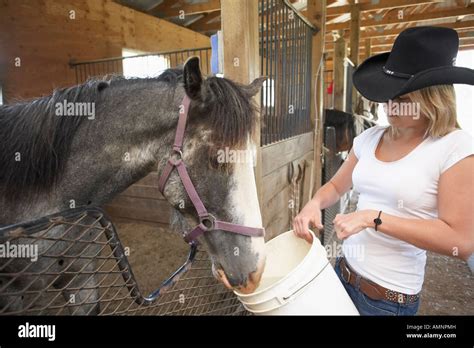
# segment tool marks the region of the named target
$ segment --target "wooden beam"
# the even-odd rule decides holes
[[[413,0],[409,1],[403,0],[381,0],[379,1],[373,1],[365,3],[360,3],[360,11],[364,12],[396,8],[422,5],[425,4],[429,4],[441,1],[427,0]],[[326,12],[327,16],[335,16],[350,13],[350,5],[345,5],[341,6],[333,7],[328,8]]]
[[[334,57],[334,84],[333,89],[334,103],[334,107],[336,110],[345,111],[345,95],[344,91],[345,85],[345,73],[344,60],[346,56],[346,43],[344,37],[340,36],[335,42]]]
[[[351,16],[350,23],[350,53],[349,58],[356,68],[358,66],[359,56],[360,27],[360,13],[359,4],[355,4],[355,0],[352,0],[350,7],[350,12]],[[356,89],[352,86],[347,86],[347,89],[352,89],[351,98],[351,110],[345,110],[348,112],[353,113],[357,104],[358,97],[358,93]]]
[[[416,22],[412,23],[409,23],[402,28],[388,29],[384,29],[384,26],[375,27],[375,29],[363,30],[360,36],[361,39],[372,38],[383,38],[391,36],[397,36],[405,29],[418,26]],[[459,21],[452,23],[438,23],[434,26],[443,27],[455,29],[459,32],[474,29],[474,20],[467,20],[465,21]],[[325,43],[333,43],[333,36],[331,32],[327,32],[325,38]],[[350,33],[349,30],[344,30],[344,36],[348,41]]]
[[[393,24],[410,23],[428,21],[433,19],[448,18],[470,15],[474,12],[474,5],[470,5],[465,7],[448,10],[424,12],[415,14],[405,15],[399,19],[398,12],[390,13],[381,20],[375,19],[369,19],[361,21],[361,27],[372,27],[376,26]],[[326,26],[326,31],[349,29],[350,25],[349,21],[340,23],[330,24]]]
[[[395,41],[396,37],[391,37],[385,40],[376,38],[369,38],[365,39],[365,45],[359,48],[359,52],[367,52],[367,40],[371,40],[370,43],[369,50],[379,47],[384,47],[390,49]],[[460,39],[460,46],[465,40],[474,39],[474,31],[470,31],[466,32],[457,33]],[[325,43],[325,48],[326,52],[330,52],[334,51],[334,43]]]
[[[363,58],[364,60],[371,56],[371,38],[366,38],[364,41],[365,55],[364,53]]]
[[[367,31],[363,31],[361,37],[364,38],[375,38],[391,36],[399,36],[400,32],[407,28],[419,26],[416,22],[413,23],[409,23],[405,28],[401,29],[383,29],[381,26],[380,29]],[[460,21],[452,23],[443,23],[435,24],[435,26],[456,29],[459,31],[462,30],[469,30],[470,28],[474,28],[474,20],[469,20],[467,21]]]
[[[195,31],[202,32],[213,30],[219,30],[221,25],[220,21],[217,21],[209,23],[211,21],[215,19],[220,16],[220,11],[214,11],[216,12],[211,12],[205,15],[187,27],[188,28]],[[217,25],[218,25],[218,29],[215,29]]]
[[[223,51],[224,63],[223,72],[225,77],[237,82],[244,84],[248,84],[256,78],[260,76],[259,39],[258,0],[221,0],[221,17],[223,40]],[[256,146],[256,159],[255,176],[260,205],[263,201],[262,196],[262,167],[260,118],[259,114],[256,123],[256,129],[253,140]],[[254,98],[254,102],[259,106],[259,95]],[[262,214],[266,213],[262,210]]]
[[[308,0],[306,16],[311,24],[320,30],[312,38],[311,92],[310,115],[314,132],[314,159],[312,165],[312,169],[307,168],[307,172],[312,172],[313,176],[310,181],[309,193],[308,196],[312,196],[322,185],[322,172],[323,126],[323,115],[324,107],[323,103],[324,97],[324,88],[323,67],[324,61],[323,57],[324,49],[324,44],[326,9],[326,0]],[[306,203],[304,198],[303,204]],[[304,192],[307,190],[304,188]]]
[[[183,0],[177,0],[166,6],[159,6],[149,11],[147,13],[163,18],[167,18],[176,17],[181,15],[188,16],[197,14],[206,13],[217,11],[220,11],[221,7],[220,4],[220,0],[209,0],[205,3],[200,2],[198,3],[188,3]]]
[[[147,12],[150,13],[153,11],[162,11],[172,6],[176,3],[176,1],[170,0],[163,0],[162,2],[158,4],[153,6],[154,7],[149,8]]]
[[[358,65],[358,58],[360,31],[360,14],[359,5],[354,3],[350,5],[351,11],[350,10],[351,15],[350,24],[350,54],[349,59],[354,63],[354,67]]]

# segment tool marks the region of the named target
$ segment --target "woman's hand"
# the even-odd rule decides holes
[[[293,223],[294,233],[300,238],[305,239],[308,243],[312,243],[313,239],[311,234],[308,229],[310,225],[311,225],[319,229],[323,229],[323,226],[321,222],[321,212],[319,204],[311,200],[305,206],[301,211],[294,219]]]
[[[362,210],[347,214],[337,214],[333,222],[335,231],[339,239],[343,240],[354,234],[355,234],[368,227],[373,227],[374,225],[373,219],[377,217],[378,212],[374,210]]]

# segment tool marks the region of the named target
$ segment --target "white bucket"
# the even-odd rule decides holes
[[[265,268],[260,285],[253,294],[244,294],[234,291],[245,308],[256,315],[359,315],[357,310],[328,260],[326,251],[314,234],[312,246],[304,240],[295,236],[294,231],[288,231],[274,238],[266,243],[267,259]]]

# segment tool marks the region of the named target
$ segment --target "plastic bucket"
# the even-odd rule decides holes
[[[357,310],[328,260],[326,251],[317,238],[313,235],[313,243],[309,244],[304,240],[295,236],[294,231],[288,231],[274,238],[266,243],[267,257],[265,269],[259,286],[254,293],[244,294],[234,291],[245,308],[256,315],[359,315]]]

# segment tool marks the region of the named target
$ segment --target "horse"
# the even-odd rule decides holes
[[[0,226],[31,220],[71,208],[71,201],[76,206],[102,206],[128,187],[156,169],[161,173],[167,164],[178,124],[181,103],[185,95],[190,99],[188,118],[181,155],[195,188],[208,211],[219,220],[254,227],[263,227],[261,218],[252,161],[222,161],[221,152],[230,150],[251,151],[257,110],[252,99],[260,90],[265,78],[258,78],[248,85],[239,84],[227,79],[214,76],[203,77],[199,67],[199,58],[189,58],[182,68],[168,69],[156,78],[138,78],[128,79],[119,76],[92,79],[80,85],[56,90],[52,95],[33,100],[0,107]],[[203,233],[198,239],[209,251],[214,276],[227,287],[245,293],[251,293],[258,287],[265,263],[264,236],[248,236],[217,229]],[[200,223],[194,207],[176,170],[170,174],[163,192],[164,197],[173,208],[170,224],[176,229],[183,230]],[[84,298],[98,299],[98,292],[92,277],[86,289],[74,294],[78,302]],[[87,106],[94,112],[84,115],[64,113],[69,105]],[[49,265],[39,257],[35,265],[38,269],[49,266],[58,271],[71,265],[66,262]],[[88,305],[76,314],[96,314],[99,309]],[[9,299],[17,309],[24,305],[23,298]],[[69,281],[66,276],[54,282],[54,286],[60,287]],[[59,243],[57,253],[69,252]],[[47,241],[40,243],[40,249],[48,248]],[[74,261],[78,270],[83,266],[79,260]],[[13,289],[21,288],[21,284],[10,284]],[[65,292],[63,296],[67,300],[70,293]],[[61,233],[53,229],[50,233]],[[43,286],[51,280],[45,279]]]

